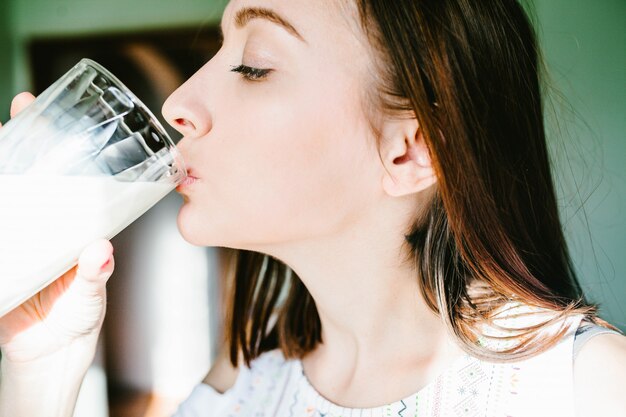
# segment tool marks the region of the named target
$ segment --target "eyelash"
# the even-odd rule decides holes
[[[234,72],[240,73],[243,78],[249,81],[257,81],[263,79],[273,70],[269,69],[263,69],[251,67],[241,64],[241,65],[232,67],[231,71]]]

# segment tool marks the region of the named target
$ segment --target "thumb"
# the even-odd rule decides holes
[[[112,274],[114,268],[113,247],[111,243],[105,239],[100,239],[91,243],[84,249],[79,258],[75,281],[80,281],[81,287],[91,293],[96,293],[101,291]]]
[[[106,283],[113,271],[113,248],[109,240],[101,239],[90,243],[81,253],[76,271],[62,296],[56,299],[46,321],[48,327],[54,330],[56,335],[62,335],[66,338],[73,339],[86,334],[98,334],[94,330],[99,328],[103,320],[106,307]]]

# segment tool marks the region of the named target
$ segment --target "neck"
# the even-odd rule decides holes
[[[441,352],[455,350],[450,345],[450,339],[440,318],[428,308],[420,292],[417,273],[412,261],[405,261],[407,246],[404,239],[404,230],[416,213],[416,209],[392,210],[387,209],[365,214],[360,222],[355,222],[341,233],[298,244],[291,243],[289,247],[274,248],[272,255],[289,265],[303,282],[314,299],[322,325],[322,343],[316,350],[315,354],[329,358],[330,362],[347,361],[357,368],[362,363],[411,362],[429,360]],[[394,211],[407,213],[404,217],[389,214]]]

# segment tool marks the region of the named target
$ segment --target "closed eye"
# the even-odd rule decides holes
[[[231,71],[234,72],[240,73],[243,78],[249,81],[258,81],[264,79],[273,69],[264,69],[251,67],[241,64],[241,65],[232,67]]]

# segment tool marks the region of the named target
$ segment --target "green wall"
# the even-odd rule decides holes
[[[552,107],[548,107],[549,140],[557,163],[555,170],[567,236],[584,287],[594,301],[600,302],[602,315],[626,331],[626,214],[626,130],[624,113],[626,109],[626,3],[622,0],[535,0],[535,12],[539,25],[538,31],[548,65],[552,84],[566,99],[552,93]],[[14,93],[29,89],[30,83],[28,64],[25,54],[25,43],[33,36],[54,36],[99,32],[114,32],[206,24],[218,21],[226,0],[132,0],[0,0],[0,119],[5,119],[10,98]]]
[[[18,36],[24,36],[75,33],[106,32],[180,26],[187,26],[198,23],[219,21],[225,0],[81,0],[12,0],[14,5],[14,27]]]
[[[115,33],[179,27],[192,27],[219,22],[226,0],[96,0],[0,0],[9,10],[7,16],[12,36],[10,40],[12,49],[7,67],[12,68],[10,81],[12,86],[9,90],[12,94],[29,89],[31,84],[26,48],[27,42],[34,37],[59,36],[100,33]],[[0,88],[0,93],[6,98],[6,91]]]
[[[622,0],[535,0],[536,13],[540,24],[539,33],[552,84],[558,92],[552,92],[552,106],[547,107],[546,116],[549,127],[549,141],[552,146],[556,167],[557,182],[565,227],[571,251],[583,285],[592,300],[600,303],[602,316],[626,331],[626,50],[626,3]]]
[[[0,0],[0,123],[7,120],[9,112],[10,99],[12,91],[13,81],[13,74],[11,62],[13,45],[12,36],[11,2]]]

